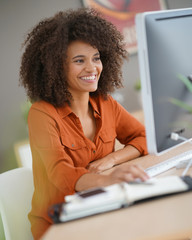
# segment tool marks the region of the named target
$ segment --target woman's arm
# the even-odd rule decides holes
[[[124,108],[116,101],[110,96],[107,101],[103,104],[103,114],[107,108],[108,114],[105,115],[105,121],[106,123],[105,128],[107,125],[109,131],[111,130],[110,127],[115,129],[116,138],[120,141],[119,142],[125,146],[123,149],[110,153],[104,157],[96,160],[89,163],[87,167],[91,172],[98,173],[111,168],[114,166],[133,159],[138,157],[142,155],[147,155],[147,150],[145,130],[144,126],[136,119]]]
[[[90,163],[87,168],[92,172],[97,173],[104,171],[113,167],[114,166],[122,163],[136,158],[140,156],[141,154],[136,148],[130,145],[128,145],[122,149],[116,151],[109,154],[103,158],[100,159]]]
[[[134,181],[134,180],[139,178],[143,181],[147,180],[149,178],[147,174],[137,165],[126,165],[126,162],[125,164],[115,167],[113,171],[108,175],[104,175],[93,173],[87,173],[81,176],[76,183],[75,188],[76,191],[81,191],[86,190],[90,188],[96,187],[105,186],[117,183],[124,181],[127,182]]]

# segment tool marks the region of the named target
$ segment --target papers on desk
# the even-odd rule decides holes
[[[182,178],[178,176],[168,176],[161,178],[155,179],[151,179],[145,182],[137,182],[127,183],[123,182],[119,184],[116,184],[105,187],[93,189],[81,192],[75,194],[70,196],[66,196],[65,203],[59,205],[56,212],[54,206],[49,213],[54,222],[65,222],[89,216],[118,209],[124,207],[128,207],[136,202],[161,196],[184,192],[192,190],[192,178],[188,176]]]

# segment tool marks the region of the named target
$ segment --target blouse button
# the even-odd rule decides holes
[[[73,147],[76,145],[72,144],[72,148]]]
[[[93,153],[97,152],[95,151],[97,150],[93,150]]]

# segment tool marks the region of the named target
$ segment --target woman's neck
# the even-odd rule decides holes
[[[80,120],[83,131],[85,136],[92,141],[94,141],[95,134],[96,132],[96,122],[93,114],[93,110],[90,104],[89,103],[89,93],[88,95],[84,95],[80,97],[81,96],[75,97],[73,95],[73,100],[71,103],[71,108],[72,110]]]
[[[90,110],[89,105],[89,95],[85,95],[81,96],[75,97],[73,95],[73,100],[71,102],[71,106],[70,106],[72,110],[79,118],[83,118],[87,116],[88,115]]]

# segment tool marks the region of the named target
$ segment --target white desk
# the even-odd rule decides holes
[[[145,202],[123,209],[98,215],[67,223],[55,225],[51,226],[42,239],[43,240],[62,240],[60,239],[75,240],[77,239],[82,240],[139,240],[183,240],[192,239],[192,192],[176,195],[154,200]],[[171,152],[167,153],[162,156],[147,156],[134,160],[134,163],[137,163],[146,168],[177,154],[190,149],[192,145],[188,144],[185,144]],[[165,173],[161,174],[161,176],[166,175],[171,175],[175,174],[180,175],[183,170],[173,169]],[[188,170],[192,177],[192,167]],[[130,162],[124,164],[131,164],[131,160]]]

